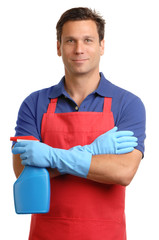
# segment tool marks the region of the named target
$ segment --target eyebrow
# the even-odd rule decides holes
[[[95,39],[95,37],[87,35],[86,35],[82,38],[86,39],[87,38],[91,39]],[[73,36],[67,36],[63,38],[67,40],[68,39],[77,39]]]

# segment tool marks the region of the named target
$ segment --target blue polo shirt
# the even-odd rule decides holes
[[[100,73],[100,82],[98,88],[84,99],[79,108],[74,101],[65,90],[64,85],[65,77],[62,78],[60,82],[56,85],[49,88],[44,89],[34,92],[27,97],[23,102],[19,110],[16,128],[15,127],[16,132],[15,136],[24,136],[31,135],[35,137],[41,141],[41,125],[43,114],[47,112],[48,105],[51,98],[58,98],[58,100],[55,113],[74,112],[78,111],[97,112],[103,112],[104,97],[108,97],[112,98],[112,107],[111,109],[113,113],[115,125],[120,130],[131,130],[138,139],[138,145],[136,148],[144,154],[145,125],[145,110],[144,106],[142,102],[138,97],[131,93],[125,90],[118,87],[110,82],[104,77],[103,73]]]

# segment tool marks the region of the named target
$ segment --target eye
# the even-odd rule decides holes
[[[90,38],[86,39],[85,38],[85,42],[89,43],[92,42],[92,39],[88,39]]]
[[[73,39],[69,39],[68,41],[67,39],[67,43],[73,43],[75,41]]]

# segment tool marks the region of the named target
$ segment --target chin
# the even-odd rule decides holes
[[[84,75],[89,73],[93,70],[89,69],[75,69],[71,72],[78,75]]]

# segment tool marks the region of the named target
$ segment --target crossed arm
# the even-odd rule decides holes
[[[142,153],[138,150],[134,149],[132,152],[124,154],[117,155],[115,154],[110,154],[96,155],[92,156],[90,168],[87,177],[87,179],[101,183],[108,184],[119,184],[125,186],[129,185],[135,174],[139,166],[140,162],[142,158]],[[22,171],[24,167],[21,163],[20,155],[14,155],[13,153],[13,166],[16,177],[18,177]],[[60,173],[56,170],[58,169],[53,169],[49,168],[50,177],[55,177],[60,175]]]
[[[138,150],[135,149],[130,153],[118,155],[109,154],[101,155],[96,155],[92,157],[92,159],[89,171],[87,178],[94,181],[107,184],[119,184],[125,186],[129,185],[133,178],[139,166],[140,162],[142,158],[142,153]]]

